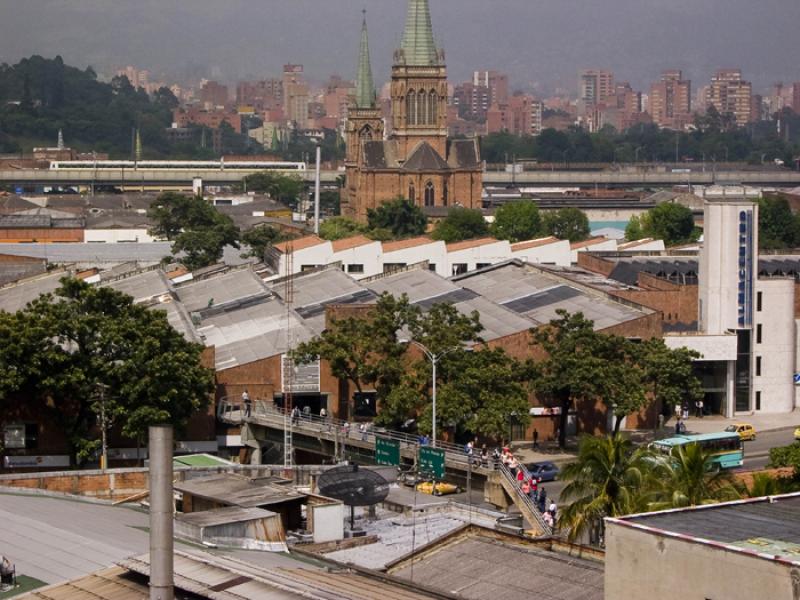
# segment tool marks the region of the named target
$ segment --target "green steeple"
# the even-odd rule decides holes
[[[408,12],[406,26],[402,41],[402,49],[404,53],[406,65],[417,66],[425,66],[438,65],[438,54],[434,40],[428,0],[409,0]]]
[[[357,78],[356,89],[356,104],[358,108],[368,109],[376,107],[376,92],[374,84],[371,66],[366,18],[366,10],[363,10],[364,18],[362,27]]]

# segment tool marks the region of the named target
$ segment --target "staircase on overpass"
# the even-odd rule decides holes
[[[552,530],[545,522],[542,514],[532,499],[527,495],[522,492],[515,476],[506,466],[501,464],[495,476],[499,479],[501,485],[513,503],[520,511],[523,517],[531,527],[530,533],[535,537],[552,534]],[[524,465],[520,464],[519,468],[523,470],[524,475],[526,479],[530,479],[530,475],[526,470]]]

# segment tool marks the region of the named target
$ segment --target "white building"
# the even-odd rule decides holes
[[[570,263],[577,263],[579,252],[617,252],[618,244],[617,240],[603,237],[594,237],[581,242],[572,243],[570,247],[571,248]]]
[[[493,238],[479,238],[481,239],[468,240],[446,245],[447,257],[450,267],[450,276],[458,275],[504,261],[511,257],[511,247],[509,242],[505,240],[497,240]]]
[[[520,259],[532,264],[550,264],[560,266],[570,266],[571,262],[571,253],[570,242],[567,240],[560,240],[554,237],[549,237],[516,243],[511,245],[512,258]]]
[[[422,236],[404,240],[386,242],[382,243],[383,261],[383,272],[386,273],[412,265],[428,261],[430,270],[435,271],[439,276],[447,277],[451,276],[446,247],[444,241],[436,241],[426,237]]]
[[[362,236],[357,236],[335,241],[331,243],[333,253],[331,262],[340,262],[343,270],[356,279],[375,276],[383,272],[381,257],[382,253],[381,243]]]

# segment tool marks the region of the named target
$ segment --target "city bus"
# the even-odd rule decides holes
[[[733,469],[743,466],[744,455],[743,442],[737,432],[719,432],[694,435],[680,435],[655,441],[650,444],[649,448],[657,454],[670,455],[675,448],[685,446],[692,443],[698,443],[705,451],[713,453],[713,465],[721,469]]]

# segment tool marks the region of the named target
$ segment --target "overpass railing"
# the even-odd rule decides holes
[[[399,441],[401,449],[409,450],[415,452],[421,446],[419,437],[408,433],[391,430],[369,424],[359,424],[328,416],[324,417],[312,414],[301,413],[293,417],[289,415],[293,430],[297,433],[303,433],[330,440],[365,444],[374,449],[378,437]],[[249,416],[241,399],[224,398],[218,403],[217,416],[221,421],[236,424],[251,422],[258,424],[266,422],[278,429],[283,429],[287,418],[286,411],[269,400],[253,400]],[[468,455],[462,446],[437,439],[436,447],[445,451],[445,461],[456,463],[466,468],[471,464],[476,469],[480,469],[480,459],[475,455]]]
[[[533,519],[544,535],[548,535],[552,534],[552,528],[545,522],[543,514],[530,496],[523,493],[515,476],[505,464],[500,464],[499,469],[500,473],[506,483],[505,488],[511,496],[515,504],[528,520]],[[522,469],[526,479],[530,479],[530,475],[525,466],[520,463],[518,468]]]

